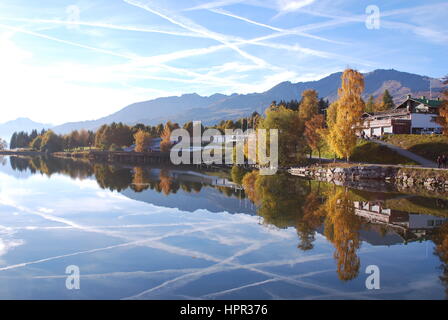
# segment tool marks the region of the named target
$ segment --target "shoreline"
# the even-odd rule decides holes
[[[431,168],[411,166],[387,165],[358,165],[354,164],[351,166],[310,166],[306,167],[290,168],[288,172],[293,175],[320,181],[324,181],[339,185],[347,185],[355,183],[360,184],[365,184],[366,186],[378,184],[391,184],[402,190],[413,188],[423,188],[427,190],[448,193],[448,169]]]

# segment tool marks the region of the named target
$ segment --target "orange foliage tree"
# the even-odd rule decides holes
[[[299,116],[302,120],[306,121],[310,119],[315,115],[318,113],[319,105],[318,93],[314,90],[311,89],[303,91],[302,96],[302,100],[299,107]]]
[[[312,118],[305,122],[305,130],[304,134],[305,136],[306,142],[313,152],[314,150],[318,151],[319,159],[321,158],[321,149],[324,145],[325,141],[322,133],[325,125],[325,121],[324,116],[320,114],[315,114]]]

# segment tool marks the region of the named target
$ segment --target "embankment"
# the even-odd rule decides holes
[[[350,184],[364,185],[365,189],[383,187],[393,184],[398,188],[403,190],[413,188],[423,188],[427,190],[435,190],[444,192],[448,192],[448,169],[439,169],[386,165],[364,165],[342,166],[315,166],[296,168],[292,168],[288,170],[290,174],[317,180],[331,182],[337,184],[350,186]]]

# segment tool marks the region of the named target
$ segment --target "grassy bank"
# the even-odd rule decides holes
[[[357,162],[369,163],[373,164],[410,165],[419,165],[412,160],[402,156],[390,149],[385,146],[369,141],[359,140],[357,145],[352,156],[351,155],[350,161]],[[321,154],[323,158],[334,158],[334,154],[333,154],[326,145],[322,150]]]
[[[430,160],[435,161],[439,155],[446,154],[448,155],[448,137],[440,135],[428,135],[402,134],[400,135],[392,135],[386,136],[382,138],[384,141],[410,151],[423,157]]]

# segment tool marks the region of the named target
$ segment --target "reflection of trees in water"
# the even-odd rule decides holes
[[[321,226],[324,220],[325,216],[325,210],[323,210],[322,202],[322,198],[318,191],[311,191],[305,199],[303,210],[303,215],[301,219],[297,219],[296,228],[300,241],[298,248],[304,251],[313,249],[314,245],[316,229]]]
[[[32,173],[38,172],[50,176],[56,173],[67,175],[73,178],[85,179],[93,174],[93,168],[88,162],[70,159],[64,159],[49,157],[10,157],[10,164],[12,169],[18,171],[23,172],[28,170]]]
[[[179,189],[180,188],[179,183],[176,182],[170,175],[168,170],[164,169],[162,169],[159,175],[160,181],[159,185],[161,190],[165,195],[169,195],[171,193],[176,193]]]
[[[264,218],[264,222],[280,228],[295,227],[299,238],[298,248],[302,250],[311,250],[314,246],[316,230],[323,225],[323,234],[335,248],[334,257],[336,261],[338,277],[343,281],[348,281],[356,278],[360,270],[360,259],[357,253],[361,245],[360,231],[374,226],[384,237],[391,229],[386,225],[369,224],[356,214],[354,201],[362,201],[362,196],[350,189],[317,182],[306,181],[301,179],[291,179],[288,175],[262,176],[255,171],[245,175],[242,183],[247,197],[257,206],[257,214]],[[410,212],[421,213],[443,214],[447,201],[433,198],[413,197],[387,200],[388,205],[409,208]],[[433,240],[436,244],[435,252],[443,263],[441,281],[446,285],[448,294],[448,222],[434,234]]]
[[[10,165],[13,170],[20,171],[29,171],[34,174],[36,172],[50,176],[56,173],[62,174],[79,179],[83,179],[94,176],[101,188],[119,192],[129,188],[136,192],[141,192],[149,189],[167,195],[174,194],[180,189],[189,193],[199,193],[204,186],[212,187],[224,195],[240,199],[246,197],[243,191],[227,187],[211,185],[204,182],[178,180],[172,177],[169,169],[165,168],[160,170],[158,175],[152,174],[154,170],[159,170],[159,168],[145,167],[139,167],[129,168],[101,163],[91,163],[88,161],[78,159],[47,157],[10,157]]]
[[[149,175],[149,171],[145,170],[141,167],[137,167],[133,168],[134,174],[130,188],[136,192],[141,192],[150,188],[150,186],[149,181],[150,183]]]
[[[136,192],[141,192],[149,189],[167,195],[175,193],[179,190],[190,193],[198,193],[206,186],[211,187],[228,197],[240,199],[247,197],[257,206],[257,213],[263,218],[265,223],[274,225],[280,228],[295,227],[299,239],[298,248],[302,250],[312,250],[316,232],[319,227],[324,226],[324,235],[335,247],[334,257],[337,263],[337,271],[340,279],[345,281],[353,279],[359,274],[360,260],[356,253],[361,244],[359,233],[364,226],[360,217],[355,215],[354,198],[358,201],[362,196],[348,189],[303,180],[284,174],[272,176],[262,176],[255,172],[247,173],[243,179],[244,192],[233,188],[209,185],[203,182],[189,181],[174,178],[168,169],[145,167],[126,168],[105,164],[92,164],[87,161],[46,157],[10,157],[10,165],[15,170],[37,172],[50,176],[56,172],[75,178],[84,179],[88,177],[95,177],[100,187],[114,191],[120,191],[130,188]],[[433,214],[446,212],[447,200],[421,197],[386,199],[387,207],[405,208],[410,212],[423,212]],[[434,232],[431,238],[436,245],[435,252],[442,262],[442,271],[441,280],[448,289],[448,222]],[[389,227],[382,226],[379,230],[386,236]]]
[[[352,280],[359,274],[360,260],[356,253],[360,246],[359,230],[361,226],[361,219],[355,215],[353,203],[350,198],[350,191],[343,188],[335,187],[323,192],[319,191],[319,184],[317,184],[317,190],[313,190],[311,183],[288,175],[262,176],[255,172],[253,172],[244,176],[243,183],[247,197],[257,205],[257,213],[264,218],[264,222],[282,228],[295,226],[300,241],[297,247],[302,250],[312,250],[317,228],[324,224],[324,234],[330,242],[334,245],[336,250],[334,256],[338,264],[337,272],[341,280]]]
[[[361,218],[355,215],[353,202],[350,198],[349,191],[341,188],[335,188],[328,196],[327,200],[324,205],[326,213],[325,226],[325,235],[328,240],[332,242],[336,249],[334,256],[337,261],[338,273],[340,279],[346,281],[356,278],[359,272],[360,260],[357,255],[357,251],[361,245],[361,241],[359,237],[359,231],[361,227]]]
[[[133,175],[131,169],[117,167],[110,165],[99,164],[95,164],[93,167],[95,177],[99,186],[104,189],[108,189],[112,191],[116,191],[120,192],[128,188],[131,184],[133,179]]]
[[[445,294],[448,299],[448,222],[446,222],[435,232],[432,239],[436,246],[434,250],[434,254],[439,257],[439,258],[442,263],[440,267],[442,271],[442,275],[440,277],[441,282],[445,287]]]

